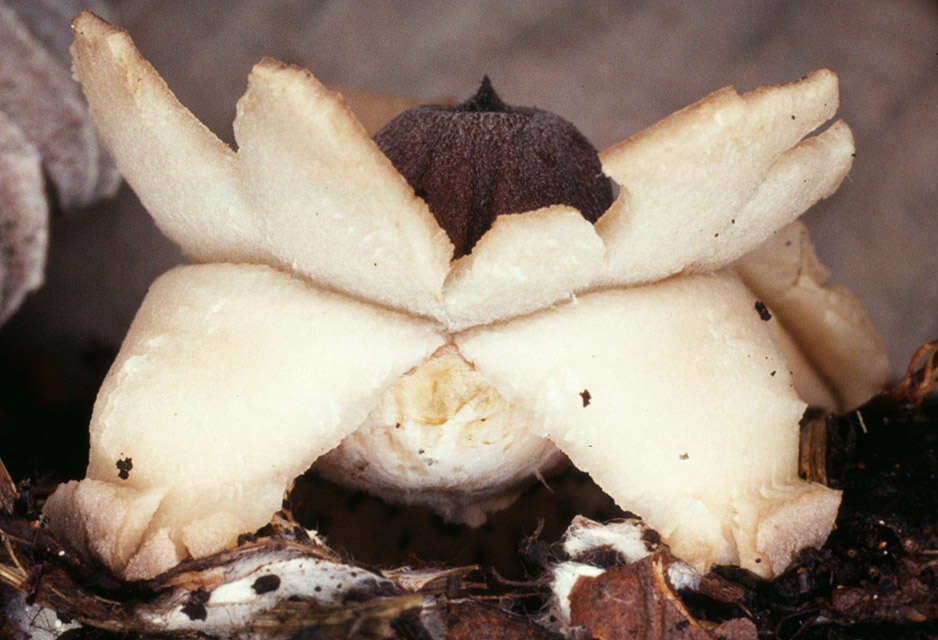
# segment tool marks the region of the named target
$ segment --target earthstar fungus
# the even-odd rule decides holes
[[[334,477],[396,499],[427,504],[451,519],[477,523],[520,491],[531,476],[552,465],[562,451],[623,507],[641,515],[680,558],[701,572],[714,563],[734,563],[767,577],[781,572],[800,547],[822,543],[831,529],[840,494],[797,477],[798,425],[807,397],[831,404],[875,392],[886,369],[866,366],[871,352],[885,366],[877,336],[849,293],[825,286],[822,272],[787,280],[814,253],[804,237],[795,256],[774,250],[771,241],[813,203],[834,191],[850,167],[854,141],[842,121],[809,137],[837,111],[837,79],[831,71],[815,71],[798,82],[742,94],[725,88],[598,155],[604,174],[619,184],[619,194],[593,225],[580,199],[496,217],[473,246],[455,247],[433,216],[433,187],[427,207],[338,96],[304,70],[265,58],[252,71],[235,120],[236,151],[223,144],[181,105],[124,33],[86,12],[75,20],[74,66],[102,138],[155,221],[197,264],[178,267],[155,281],[100,391],[91,424],[91,455],[86,479],[62,485],[46,504],[49,526],[126,578],[153,576],[189,556],[204,557],[268,522],[294,478],[316,461]],[[833,378],[818,362],[818,340],[835,341],[840,362],[865,362]],[[848,318],[846,336],[825,324],[816,336],[792,331],[810,316]],[[747,255],[770,257],[751,263],[742,278],[735,269]],[[133,459],[127,479],[117,477],[116,460]],[[772,312],[767,321],[755,310],[757,299]],[[783,305],[798,287],[811,292]]]

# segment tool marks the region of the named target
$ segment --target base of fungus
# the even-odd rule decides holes
[[[378,404],[362,425],[314,465],[327,479],[402,504],[427,506],[448,521],[478,526],[484,524],[489,513],[510,506],[534,478],[566,460],[550,441],[518,428],[531,418],[507,400],[450,344],[438,349],[421,364],[404,374],[383,391]],[[228,547],[244,529],[239,520],[223,511],[208,511],[195,521],[173,524],[161,515],[172,500],[120,486],[87,479],[54,496],[46,510],[54,529],[128,579],[145,579],[167,570],[186,557],[204,557]],[[804,546],[823,543],[836,514],[840,493],[796,481],[757,495],[749,492],[732,503],[733,523],[728,526],[722,510],[690,497],[677,501],[678,522],[660,522],[649,512],[649,524],[659,530],[678,556],[702,572],[714,564],[737,563],[763,577],[775,575],[787,565],[793,553]],[[117,541],[105,530],[114,522],[128,520]],[[274,491],[282,496],[289,486]]]
[[[761,633],[778,628],[779,620],[790,622],[786,630],[817,625],[836,625],[840,631],[874,620],[886,633],[914,635],[930,628],[911,624],[934,620],[933,595],[920,589],[923,580],[927,582],[933,552],[927,541],[933,509],[920,509],[919,501],[902,501],[903,513],[922,512],[926,528],[905,529],[909,523],[900,515],[889,515],[897,503],[886,504],[864,493],[849,492],[857,486],[848,481],[845,510],[838,529],[824,548],[799,555],[798,572],[787,572],[773,582],[752,582],[752,577],[736,568],[726,567],[702,577],[692,571],[675,576],[674,563],[667,564],[666,589],[640,591],[637,595],[676,594],[707,629],[725,619],[728,611],[762,611],[755,621]],[[80,591],[89,584],[69,582],[62,569],[79,566],[67,550],[59,551],[45,527],[35,528],[35,537],[22,535],[31,525],[15,516],[29,499],[18,500],[16,487],[0,466],[0,514],[0,540],[6,543],[6,558],[0,547],[0,581],[14,588],[12,592],[0,586],[0,611],[7,610],[4,631],[22,629],[28,637],[53,638],[75,625],[62,625],[51,608],[93,624],[106,624],[110,630],[139,631],[168,623],[175,629],[205,630],[214,608],[224,615],[213,619],[227,626],[218,633],[233,638],[232,629],[245,633],[244,620],[257,621],[249,611],[260,612],[259,619],[273,619],[264,611],[270,598],[286,597],[284,577],[295,574],[310,593],[308,580],[296,570],[300,565],[277,562],[291,552],[279,541],[271,540],[272,556],[256,556],[258,564],[238,563],[239,575],[230,574],[225,558],[253,558],[253,545],[270,532],[246,537],[242,546],[204,561],[190,562],[150,583],[136,585],[147,593],[163,593],[160,589],[168,586],[167,597],[144,601],[133,618],[131,608],[141,601],[126,593],[114,599],[114,592]],[[540,557],[551,562],[551,587],[561,587],[563,596],[572,591],[579,576],[607,573],[607,581],[624,587],[623,566],[646,552],[656,552],[657,538],[638,524],[621,521],[602,525],[575,517],[561,545],[546,545],[560,536],[559,532],[546,530],[527,544],[542,548]],[[850,424],[853,441],[871,438],[859,459],[838,449],[828,455],[835,471],[845,462],[863,467],[857,478],[863,487],[871,483],[893,487],[889,480],[899,467],[890,456],[902,451],[918,462],[934,458],[934,421],[915,426],[925,438],[914,447],[907,446],[909,405],[904,384],[863,409],[867,420],[862,428],[855,414],[828,420],[834,437]],[[471,567],[410,572],[405,589],[420,589],[431,580],[458,583]],[[192,619],[178,606],[192,601],[201,592],[207,619]],[[556,614],[558,601],[550,602],[544,592],[544,602],[552,607],[553,619],[546,614],[535,618],[542,626],[554,629],[565,620]],[[927,488],[929,464],[914,472],[915,464],[902,465]],[[585,495],[582,485],[550,496],[554,499]],[[38,606],[28,606],[16,591],[26,592],[34,587]],[[544,589],[529,582],[512,584],[525,590],[521,595],[531,597],[531,589]],[[903,442],[899,449],[884,454],[883,440]],[[892,405],[896,421],[882,418],[882,404]],[[384,546],[394,536],[383,529],[379,545],[370,537],[371,546]],[[867,576],[886,570],[887,582],[869,581]],[[381,574],[401,585],[400,570]],[[351,583],[358,570],[352,563],[346,575]],[[444,596],[432,601],[438,603],[454,596],[448,585]],[[532,506],[528,500],[515,511],[531,512]],[[113,588],[113,578],[101,572],[104,582]],[[464,557],[448,558],[447,564],[464,561]],[[908,481],[908,472],[899,472],[900,482]],[[931,359],[925,369],[931,385]],[[887,478],[867,476],[885,470]],[[682,589],[695,591],[688,601]],[[909,538],[890,538],[893,531]],[[417,600],[407,600],[408,606],[419,606]],[[800,495],[792,495],[791,502],[798,503]],[[36,576],[39,587],[26,576]],[[294,536],[302,529],[291,525]],[[386,602],[379,593],[378,606]],[[340,503],[353,504],[346,496]],[[928,415],[936,416],[933,404]],[[903,586],[896,590],[894,578]],[[479,545],[479,540],[462,544]],[[762,516],[771,521],[771,512]],[[511,528],[498,526],[503,533]],[[521,558],[526,564],[532,556]]]

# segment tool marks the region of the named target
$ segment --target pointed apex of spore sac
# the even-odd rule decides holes
[[[457,106],[456,110],[467,112],[508,112],[512,109],[503,102],[496,92],[488,76],[484,75],[479,88],[474,96],[465,102]]]
[[[572,205],[590,222],[595,222],[613,202],[612,181],[604,175],[595,149],[572,124],[552,113],[538,109],[512,106],[502,101],[486,75],[475,95],[465,102],[454,106],[421,106],[405,112],[387,124],[374,138],[377,144],[418,195],[425,200],[440,226],[446,231],[455,248],[455,259],[469,253],[498,215],[524,212],[556,204]]]

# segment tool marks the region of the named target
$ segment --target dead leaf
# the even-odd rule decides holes
[[[45,189],[38,150],[30,143],[17,125],[0,111],[0,325],[20,306],[27,294],[42,285],[47,244],[48,211],[44,193]]]
[[[571,611],[571,625],[586,627],[592,636],[601,640],[712,640],[712,636],[694,620],[670,587],[666,577],[666,554],[657,553],[634,563],[612,567],[596,577],[580,577],[569,596]]]

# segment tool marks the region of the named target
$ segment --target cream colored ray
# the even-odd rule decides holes
[[[123,573],[128,562],[137,556],[147,530],[169,487],[162,487],[141,490],[113,482],[85,479],[60,485],[45,503],[43,509],[53,532],[69,543],[76,549],[86,551],[115,571]],[[154,575],[163,569],[173,566],[182,559],[174,544],[167,544],[149,573]],[[133,578],[151,576],[134,574]]]
[[[769,323],[769,327],[772,333],[772,338],[783,356],[787,366],[792,375],[794,387],[798,395],[809,407],[818,408],[828,411],[835,412],[840,409],[840,404],[837,399],[835,390],[831,384],[819,371],[797,342],[787,330],[779,318],[778,321]],[[773,308],[770,313],[775,313]]]
[[[601,153],[604,171],[623,187],[619,201],[597,222],[597,231],[608,246],[608,284],[649,281],[670,275],[697,261],[717,267],[760,243],[773,230],[786,224],[799,214],[787,202],[767,199],[786,185],[792,164],[783,155],[806,135],[834,116],[838,102],[837,78],[831,71],[819,70],[794,83],[761,89],[740,96],[731,88],[722,89]],[[841,144],[811,144],[809,149],[792,153],[797,157],[812,156],[812,166],[822,169],[822,178],[812,180],[818,187],[806,201],[814,202],[827,191],[827,182],[837,182],[844,154],[843,131],[839,126],[834,135]],[[830,154],[833,166],[823,165],[824,153]],[[741,230],[723,237],[736,224]],[[756,209],[756,201],[771,206]]]
[[[764,576],[779,574],[797,548],[821,543],[831,527],[839,502],[839,493],[801,481],[797,475],[798,423],[805,406],[795,392],[788,369],[754,307],[755,297],[731,274],[684,276],[650,286],[590,293],[567,305],[490,327],[473,329],[455,337],[460,352],[496,387],[501,395],[529,413],[535,431],[546,435],[623,508],[635,512],[658,531],[678,556],[705,572],[712,563],[737,563]],[[797,518],[802,528],[791,532],[784,518]],[[772,536],[773,526],[785,535]]]
[[[890,367],[881,338],[857,298],[844,287],[827,283],[829,272],[819,261],[806,228],[801,222],[795,222],[775,234],[764,244],[735,264],[734,268],[748,285],[774,312],[819,373],[836,392],[839,410],[853,409],[883,389],[890,374]]]
[[[262,217],[264,236],[275,254],[295,270],[322,284],[362,297],[423,314],[437,313],[453,247],[427,208],[365,132],[338,94],[325,88],[307,70],[266,59],[253,68],[245,95],[239,100],[234,132],[239,145],[238,157],[246,192]]]
[[[574,208],[557,205],[529,212],[499,216],[490,230],[483,235],[470,254],[455,261],[445,287],[446,308],[450,327],[455,330],[530,312],[549,305],[587,287],[602,271],[605,247],[591,224]]]
[[[255,529],[268,522],[293,479],[360,425],[387,386],[445,342],[433,323],[356,302],[337,294],[326,293],[265,266],[214,264],[179,267],[159,278],[149,292],[99,393],[90,427],[91,449],[87,479],[138,492],[166,490],[139,543],[143,547],[159,534],[182,551],[202,556],[233,542],[238,533]],[[49,515],[63,523],[93,515],[73,512],[82,505],[67,506]],[[115,570],[123,570],[125,557],[100,557]],[[133,461],[126,479],[120,478],[119,460]],[[168,567],[135,567],[135,571],[151,574]]]
[[[685,267],[686,272],[699,272],[714,271],[727,265],[757,247],[783,226],[789,224],[820,199],[828,197],[836,190],[851,168],[855,149],[850,129],[844,122],[838,121],[820,135],[806,139],[782,155],[772,166],[757,192],[721,230],[714,233],[713,242],[700,244],[699,257]]]
[[[87,98],[91,117],[120,170],[160,229],[195,260],[206,261],[271,262],[254,217],[242,198],[235,154],[178,101],[155,70],[138,52],[128,34],[85,10],[72,22],[76,40],[72,46],[73,70]]]

